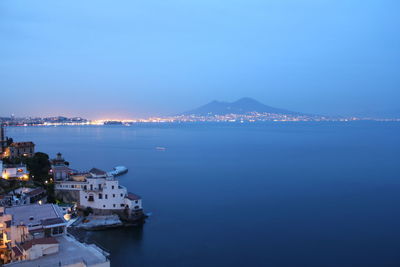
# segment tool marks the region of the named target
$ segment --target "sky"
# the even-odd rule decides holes
[[[268,105],[302,112],[332,115],[342,115],[399,110],[400,88],[400,0],[214,0],[115,0],[67,0],[0,0],[0,116],[50,116],[55,115],[80,116],[92,119],[109,118],[135,118],[153,115],[168,115],[190,110],[213,100],[233,101],[242,97],[252,97]]]

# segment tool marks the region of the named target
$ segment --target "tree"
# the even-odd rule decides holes
[[[13,138],[8,138],[7,136],[6,141],[7,146],[10,146],[13,142]]]
[[[51,168],[51,163],[50,165],[49,157],[46,153],[38,152],[36,153],[35,153],[33,157],[25,159],[27,167],[34,181],[40,182],[42,184],[47,180],[50,178],[49,172]]]
[[[55,196],[54,184],[52,183],[48,183],[50,184],[47,184],[45,188],[46,188],[47,196],[47,202],[50,203],[56,203],[57,201],[56,197]]]

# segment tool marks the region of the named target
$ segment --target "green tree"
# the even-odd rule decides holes
[[[50,203],[56,203],[57,201],[56,197],[55,196],[54,184],[52,183],[50,183],[46,185],[45,188],[47,192],[47,202]]]
[[[33,181],[38,182],[42,184],[44,184],[44,182],[50,178],[49,172],[51,168],[51,164],[49,160],[49,156],[45,153],[40,152],[36,152],[33,157],[25,159],[27,167],[30,173],[33,180]]]

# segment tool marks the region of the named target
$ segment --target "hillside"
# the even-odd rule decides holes
[[[182,113],[182,115],[195,115],[199,116],[212,115],[240,114],[246,114],[251,112],[268,113],[282,114],[295,115],[301,115],[301,113],[287,110],[273,107],[264,104],[258,101],[251,98],[242,98],[234,102],[213,101],[207,104],[193,110]]]

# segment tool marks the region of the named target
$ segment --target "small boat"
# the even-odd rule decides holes
[[[156,147],[156,150],[164,151],[167,149],[164,147]]]
[[[118,176],[123,174],[127,172],[128,172],[128,168],[124,166],[118,166],[114,167],[112,171],[108,172],[108,174],[114,176]]]

